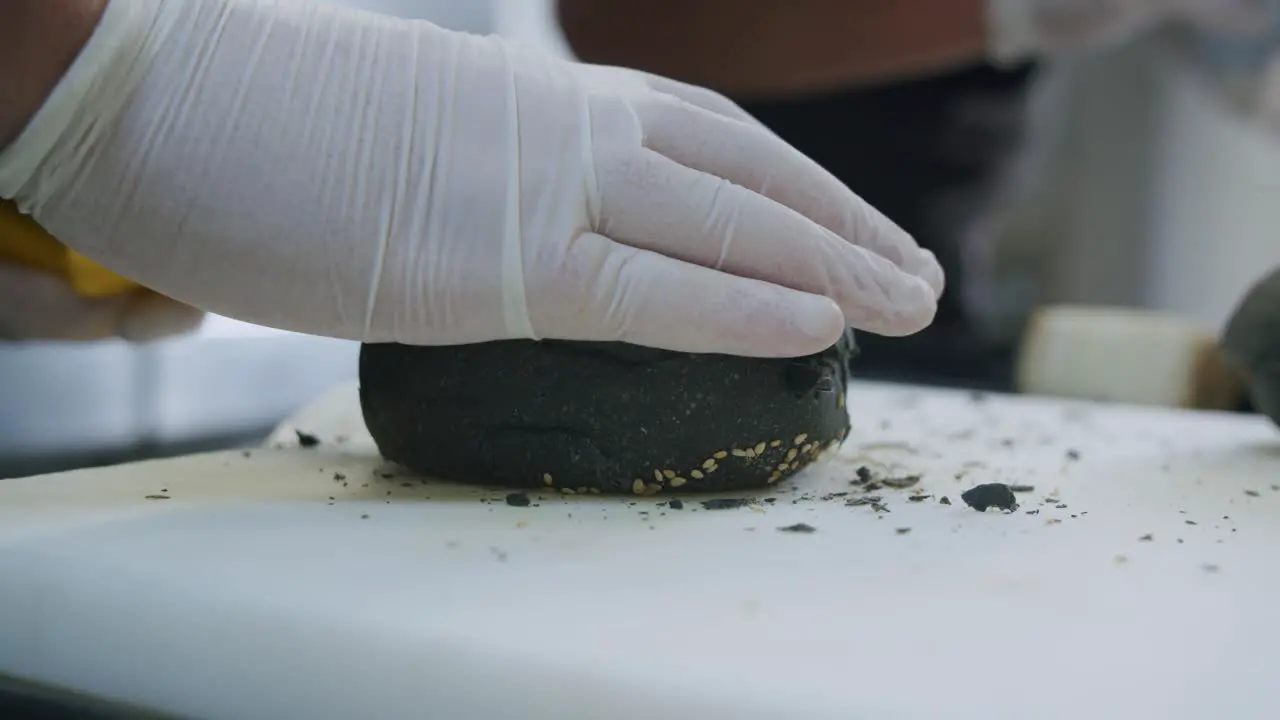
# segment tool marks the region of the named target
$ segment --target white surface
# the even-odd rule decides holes
[[[541,497],[532,508],[507,507],[500,494],[382,477],[349,386],[302,413],[297,423],[325,440],[319,448],[228,453],[0,483],[0,670],[208,718],[286,717],[597,718],[684,717],[1271,718],[1280,696],[1272,671],[1280,661],[1280,625],[1273,621],[1280,576],[1274,571],[1280,506],[1280,433],[1258,418],[1156,412],[857,385],[849,397],[859,422],[842,454],[774,493],[776,504],[722,511],[665,509],[666,498]],[[919,489],[882,492],[888,514],[820,496],[852,489],[847,481],[864,462],[925,475]],[[959,491],[984,480],[1035,484],[1023,504],[1039,514],[980,514],[960,504]],[[951,506],[905,499],[917,490],[951,497]],[[775,528],[802,521],[818,528],[814,534],[784,534]],[[1050,492],[1069,507],[1042,504]]]

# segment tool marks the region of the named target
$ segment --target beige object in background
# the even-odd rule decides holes
[[[1050,306],[1036,312],[1029,322],[1019,354],[1015,383],[1019,392],[1033,394],[1175,408],[1211,410],[1231,410],[1239,406],[1245,394],[1243,377],[1229,366],[1219,351],[1216,335],[1193,322],[1174,315],[1152,311],[1106,307]]]

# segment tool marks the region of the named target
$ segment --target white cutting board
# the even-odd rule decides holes
[[[732,510],[668,509],[666,498],[534,497],[535,507],[508,507],[503,495],[386,477],[360,422],[355,389],[344,387],[299,415],[297,426],[321,436],[321,446],[224,453],[0,483],[0,671],[204,718],[909,718],[1275,718],[1279,707],[1280,491],[1280,434],[1262,420],[857,384],[849,397],[856,430],[839,456],[772,494],[778,501]],[[857,465],[922,475],[918,488],[880,491],[887,513],[821,495],[847,491]],[[977,513],[960,503],[960,491],[983,480],[1035,485],[1017,514]],[[920,492],[949,496],[952,505],[906,499]],[[798,521],[817,527],[812,535],[778,531]]]

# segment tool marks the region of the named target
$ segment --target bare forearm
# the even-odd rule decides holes
[[[866,0],[558,0],[559,19],[570,45],[583,61],[633,67],[703,85],[740,97],[778,97],[923,75],[973,63],[983,58],[986,46],[985,0],[915,0],[908,2]]]
[[[0,4],[0,150],[15,139],[52,91],[92,34],[108,0],[3,0]]]

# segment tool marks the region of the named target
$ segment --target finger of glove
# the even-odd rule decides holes
[[[725,118],[742,122],[754,127],[761,128],[772,134],[760,121],[727,97],[717,92],[704,87],[693,85],[657,75],[648,74],[649,87],[658,92],[670,95],[682,101]]]
[[[797,357],[817,353],[838,342],[845,328],[843,314],[831,299],[752,279],[739,277],[613,241],[590,232],[577,237],[556,265],[529,281],[533,322],[540,336],[559,339],[621,342],[681,352],[716,353],[752,357]]]
[[[793,210],[846,240],[885,258],[905,271],[924,280],[938,297],[944,288],[944,273],[932,253],[922,250],[912,237],[817,164],[765,129],[740,122],[736,122],[677,99],[659,98],[640,104],[637,110],[645,130],[645,146],[681,164],[724,179],[755,192]]]
[[[14,339],[33,340],[71,340],[84,341],[110,338],[116,335],[120,315],[125,303],[125,298],[85,298],[80,296],[62,279],[54,275],[0,262],[0,336]]]
[[[146,342],[190,333],[199,327],[203,322],[205,315],[202,311],[154,292],[141,292],[131,298],[120,319],[118,333],[122,338],[134,342]]]
[[[608,175],[601,174],[603,233],[618,241],[698,265],[834,299],[844,313],[849,326],[885,335],[906,335],[927,327],[936,312],[936,294],[923,280],[907,273],[883,257],[851,243],[787,207],[720,178],[690,169],[656,153],[643,152],[631,161],[610,166]]]

